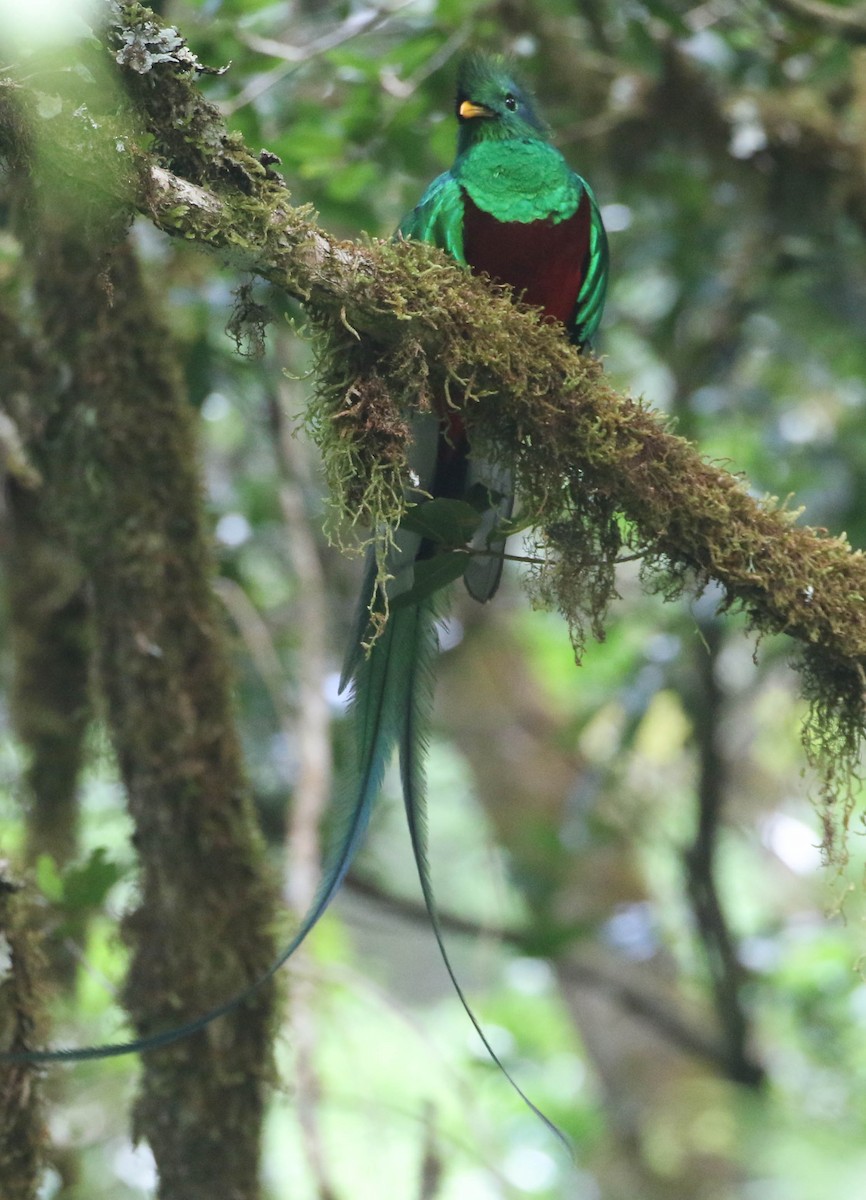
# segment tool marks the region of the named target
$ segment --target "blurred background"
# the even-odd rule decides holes
[[[353,877],[292,968],[263,1168],[269,1196],[299,1200],[512,1200],[804,1200],[861,1194],[866,1163],[866,1008],[862,822],[855,806],[845,867],[822,865],[816,789],[798,738],[804,712],[788,641],[756,641],[711,589],[688,604],[667,604],[641,587],[640,563],[624,563],[606,634],[577,667],[562,620],[529,607],[513,564],[494,603],[482,609],[459,594],[443,637],[429,775],[431,866],[456,968],[491,1042],[533,1101],[575,1142],[576,1168],[488,1060],[448,983],[420,902],[396,781],[390,777]],[[706,456],[744,474],[755,495],[790,496],[809,524],[866,538],[866,15],[841,3],[633,0],[401,0],[380,4],[182,0],[158,6],[207,65],[231,68],[201,85],[253,148],[275,153],[295,202],[313,204],[324,227],[343,238],[386,237],[454,154],[453,81],[460,52],[478,46],[513,54],[555,132],[555,143],[595,190],[611,238],[611,286],[597,351],[614,383],[668,415]],[[327,544],[320,467],[302,428],[312,364],[302,309],[140,221],[135,235],[201,418],[201,451],[249,776],[262,826],[289,905],[301,911],[315,888],[319,836],[347,737],[336,684],[361,568]],[[57,1021],[62,1045],[112,1038],[121,1018],[112,1001],[126,961],[115,927],[136,889],[128,822],[107,743],[94,733],[76,834],[28,833],[18,807],[23,764],[2,711],[0,832],[10,853],[27,843],[71,985]],[[156,1186],[148,1151],[129,1144],[124,1115],[137,1065],[122,1058],[51,1075],[53,1160],[44,1197],[139,1200]],[[263,354],[227,334],[238,286],[247,281],[270,321]]]

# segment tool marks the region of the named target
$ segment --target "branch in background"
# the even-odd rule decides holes
[[[243,42],[253,51],[281,60],[277,66],[253,77],[238,95],[219,106],[225,116],[230,116],[282,82],[301,65],[363,34],[380,28],[390,22],[401,10],[415,1],[404,0],[391,9],[364,9],[350,14],[338,27],[304,45],[298,46],[253,34],[242,35]]]
[[[287,536],[286,545],[295,579],[297,627],[304,632],[297,645],[297,670],[298,690],[295,732],[298,754],[298,768],[293,794],[292,818],[288,836],[288,885],[292,906],[300,916],[308,910],[318,885],[320,859],[319,826],[331,798],[332,772],[329,711],[324,686],[328,668],[327,589],[318,547],[312,532],[304,496],[310,492],[309,466],[304,453],[304,443],[293,435],[284,413],[293,400],[285,381],[276,396],[270,397],[269,412],[273,446],[279,477],[279,502]]]
[[[13,728],[27,756],[23,779],[27,834],[26,859],[31,866],[46,853],[61,870],[79,853],[78,787],[90,717],[90,679],[92,639],[90,612],[82,567],[46,519],[45,499],[40,490],[23,488],[10,479],[6,489],[8,536],[4,556],[10,637],[13,660],[10,706]],[[53,975],[68,988],[73,986],[77,965],[66,944],[83,942],[88,916],[80,912],[68,914],[63,939],[52,938],[48,950]]]
[[[855,43],[866,43],[866,8],[859,5],[846,6],[814,0],[773,0],[773,6],[807,23],[819,26],[823,30],[834,35],[841,36]]]
[[[285,419],[285,407],[290,401],[285,380],[276,395],[268,398],[273,447],[279,476],[279,501],[285,527],[287,548],[295,579],[297,627],[302,631],[296,650],[297,707],[294,743],[297,749],[297,765],[286,845],[286,888],[293,910],[301,920],[313,904],[321,872],[320,823],[331,800],[332,768],[329,713],[325,693],[327,665],[327,599],[324,572],[304,502],[307,467],[302,443],[293,437]],[[334,1200],[336,1194],[320,1122],[322,1087],[315,1056],[318,1039],[317,985],[314,981],[298,979],[291,992],[289,1017],[292,1025],[298,1100],[297,1111],[305,1154],[321,1200]],[[284,338],[280,347],[286,351]]]
[[[77,844],[77,783],[83,756],[83,742],[89,719],[89,677],[90,624],[80,564],[46,529],[41,496],[10,483],[7,492],[10,535],[6,558],[14,665],[11,708],[15,730],[29,759],[24,774],[28,802],[28,861],[34,863],[41,854],[49,854],[60,867],[75,856]]]
[[[331,799],[332,767],[329,712],[324,688],[327,669],[327,601],[324,571],[305,507],[307,465],[301,445],[286,423],[285,408],[291,402],[285,380],[276,394],[269,397],[269,417],[279,481],[279,502],[287,537],[286,544],[295,579],[297,626],[303,633],[296,648],[297,710],[294,724],[297,765],[286,845],[286,889],[292,908],[301,920],[313,904],[321,872],[320,823]],[[314,1053],[318,1044],[317,987],[314,981],[298,979],[291,992],[289,1016],[293,1033],[298,1101],[297,1110],[305,1154],[321,1200],[334,1200],[336,1194],[320,1122],[322,1087]],[[284,361],[288,350],[283,337],[279,343]]]
[[[562,955],[556,960],[556,972],[573,985],[595,990],[608,996],[625,1012],[643,1021],[674,1047],[711,1065],[725,1077],[743,1082],[741,1075],[733,1073],[731,1057],[727,1046],[708,1036],[696,1026],[688,1024],[665,1004],[646,993],[615,977],[595,964],[580,961],[576,954]],[[371,900],[403,919],[428,926],[429,920],[424,906],[409,899],[387,892],[371,881],[350,872],[346,885],[353,892]],[[472,937],[483,937],[509,945],[520,953],[534,955],[532,934],[503,928],[497,929],[451,914],[441,913],[441,922],[444,929],[457,934]],[[755,1083],[755,1067],[747,1082]]]
[[[687,888],[698,937],[704,950],[716,1012],[728,1061],[728,1077],[753,1087],[763,1082],[765,1070],[753,1060],[748,1051],[749,1026],[742,1000],[744,973],[720,898],[716,879],[718,838],[724,807],[727,773],[719,742],[722,695],[716,673],[723,632],[718,621],[703,621],[700,626],[707,653],[695,655],[698,674],[696,692],[689,705],[699,758],[698,819],[694,841],[685,854]]]
[[[301,918],[311,906],[320,873],[320,822],[331,797],[330,719],[324,689],[327,661],[326,600],[324,574],[305,509],[303,484],[306,465],[300,444],[287,427],[283,411],[287,396],[270,396],[268,411],[280,482],[279,499],[287,534],[286,545],[295,576],[297,627],[304,632],[297,646],[297,696],[291,712],[285,696],[285,674],[268,627],[240,587],[229,579],[218,579],[216,588],[236,624],[273,705],[286,750],[295,749],[297,763],[287,841],[286,889],[291,909]],[[332,1182],[318,1117],[321,1086],[315,1064],[316,1030],[315,1008],[316,982],[302,977],[295,980],[289,1002],[298,1104],[297,1111],[304,1151],[321,1200],[332,1200],[337,1194]]]

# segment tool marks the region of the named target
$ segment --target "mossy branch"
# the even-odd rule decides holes
[[[475,449],[513,463],[524,504],[536,520],[545,562],[531,581],[537,599],[558,605],[569,620],[578,652],[587,626],[599,635],[617,556],[624,544],[644,551],[646,583],[669,596],[715,579],[725,588],[725,607],[741,606],[757,634],[785,632],[801,643],[805,693],[813,705],[806,727],[806,751],[820,764],[829,798],[854,770],[864,729],[863,685],[866,656],[866,560],[841,537],[800,526],[786,508],[751,497],[742,479],[707,461],[642,402],[620,394],[607,382],[598,363],[578,355],[558,329],[512,303],[509,292],[474,277],[431,247],[387,242],[342,243],[318,226],[309,207],[294,207],[267,154],[253,156],[196,89],[197,65],[184,47],[163,36],[153,15],[138,5],[124,5],[107,38],[124,71],[133,108],[112,118],[130,148],[142,124],[149,139],[149,153],[125,149],[130,170],[115,170],[110,181],[119,205],[133,203],[161,229],[215,251],[239,268],[256,273],[302,301],[318,338],[319,380],[311,420],[322,446],[336,503],[346,516],[374,527],[399,517],[403,504],[407,416],[443,392],[461,404]],[[72,155],[78,180],[88,169],[87,156]]]
[[[866,649],[866,559],[845,540],[796,524],[796,515],[771,500],[755,500],[741,478],[706,460],[645,404],[615,391],[597,363],[579,356],[557,329],[511,303],[506,291],[471,276],[429,246],[372,242],[364,245],[336,241],[279,194],[267,218],[248,225],[237,205],[155,167],[150,174],[145,207],[158,226],[231,254],[232,259],[302,299],[324,340],[320,342],[320,383],[314,418],[336,490],[350,517],[372,523],[395,514],[383,497],[401,496],[407,412],[426,405],[435,389],[459,391],[474,442],[515,463],[524,502],[535,511],[550,558],[536,580],[538,595],[561,606],[581,643],[585,613],[598,625],[622,534],[615,517],[629,521],[628,542],[645,548],[645,581],[668,595],[717,580],[726,590],[726,607],[740,606],[758,634],[785,632],[803,644],[807,694],[815,707],[807,727],[809,756],[821,760],[828,783],[839,779],[854,761],[863,727],[862,683]]]

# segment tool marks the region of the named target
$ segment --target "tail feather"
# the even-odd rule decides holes
[[[521,1099],[556,1137],[573,1158],[574,1152],[569,1138],[532,1101],[521,1088],[495,1051],[470,1005],[455,972],[446,948],[437,905],[435,901],[429,867],[427,848],[426,796],[424,763],[433,697],[432,668],[438,646],[435,630],[435,612],[431,607],[428,621],[418,629],[416,640],[416,654],[410,665],[405,683],[407,699],[399,742],[399,752],[402,786],[409,833],[424,902],[443,963],[452,985],[463,1008],[489,1056]]]
[[[243,1005],[276,974],[307,937],[331,903],[349,869],[366,831],[372,806],[397,737],[406,703],[405,663],[413,661],[413,643],[419,623],[419,614],[411,607],[393,613],[368,656],[359,655],[354,669],[355,687],[353,706],[357,734],[354,785],[348,802],[339,806],[343,811],[336,830],[334,845],[315,898],[301,925],[281,954],[262,975],[233,997],[191,1021],[162,1032],[129,1041],[76,1048],[0,1052],[0,1063],[67,1063],[114,1057],[156,1050],[200,1031],[213,1021]]]
[[[391,610],[383,629],[365,652],[371,626],[370,597],[376,598],[377,563],[373,550],[368,555],[364,586],[340,683],[340,692],[352,681],[354,687],[351,708],[355,729],[355,756],[352,791],[339,802],[334,842],[314,900],[289,944],[265,972],[232,998],[184,1025],[132,1041],[85,1047],[0,1053],[0,1062],[76,1062],[145,1052],[164,1047],[193,1034],[247,1002],[293,956],[325,912],[340,887],[361,844],[392,750],[398,744],[406,815],[423,898],[442,960],[459,1000],[489,1056],[527,1106],[572,1153],[568,1139],[525,1094],[496,1053],[471,1008],[448,956],[428,867],[424,762],[433,696],[432,668],[438,649],[435,598]],[[495,556],[502,546],[498,540],[487,547],[495,553],[472,560],[464,578],[470,592],[480,601],[488,600],[498,586],[503,561]],[[399,531],[387,593],[392,597],[410,586],[421,538],[407,531]],[[494,480],[503,499],[489,511],[478,545],[487,545],[496,520],[510,515],[513,500],[510,473],[502,473]],[[490,487],[490,464],[478,464]],[[429,445],[425,450],[425,463],[430,457]]]

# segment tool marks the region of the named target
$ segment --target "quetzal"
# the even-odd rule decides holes
[[[489,498],[469,542],[462,578],[471,596],[483,603],[495,593],[502,572],[504,539],[500,532],[513,504],[509,470],[473,457],[459,411],[443,403],[438,413],[416,415],[409,459],[417,517],[399,531],[388,557],[388,579],[383,597],[375,555],[370,554],[355,634],[343,672],[342,685],[353,682],[357,751],[357,781],[339,854],[325,880],[311,919],[317,919],[344,877],[362,837],[390,755],[398,748],[404,803],[423,896],[445,966],[461,1002],[487,1050],[521,1097],[560,1138],[561,1134],[531,1102],[500,1061],[478,1023],[455,976],[443,940],[427,864],[423,760],[432,696],[432,667],[438,648],[436,635],[437,597],[418,585],[418,576],[436,553],[436,543],[424,535],[424,506],[442,500]],[[473,271],[510,285],[516,296],[565,326],[572,341],[584,348],[593,336],[603,313],[608,273],[607,239],[594,194],[554,147],[530,97],[501,58],[476,54],[464,59],[457,79],[458,146],[453,166],[434,180],[416,207],[400,223],[398,234],[436,245]],[[384,628],[376,637],[370,621],[388,611]]]
[[[296,935],[269,971],[241,994],[182,1027],[130,1043],[0,1056],[0,1060],[71,1061],[154,1049],[192,1033],[244,1001],[290,957],[323,914],[343,880],[360,844],[391,753],[398,747],[405,806],[423,894],[448,974],[488,1051],[527,1103],[538,1113],[496,1057],[467,1004],[444,949],[427,867],[423,759],[432,693],[432,667],[438,648],[435,627],[439,609],[437,596],[418,586],[418,578],[437,555],[436,540],[426,535],[422,509],[432,501],[470,499],[479,516],[472,532],[462,574],[471,596],[483,603],[495,593],[501,573],[504,524],[513,506],[508,468],[473,458],[459,411],[443,404],[440,412],[415,416],[409,462],[416,519],[404,521],[389,552],[384,593],[374,553],[370,553],[359,612],[343,675],[343,686],[353,685],[352,713],[356,731],[356,772],[349,799],[340,806],[338,835],[315,900]],[[592,190],[550,143],[548,129],[535,111],[533,100],[499,57],[475,54],[466,58],[459,69],[456,104],[458,139],[455,163],[429,186],[417,206],[400,223],[398,234],[439,246],[461,264],[511,286],[516,298],[541,308],[548,317],[563,324],[574,344],[587,346],[602,317],[608,273],[607,240]]]

